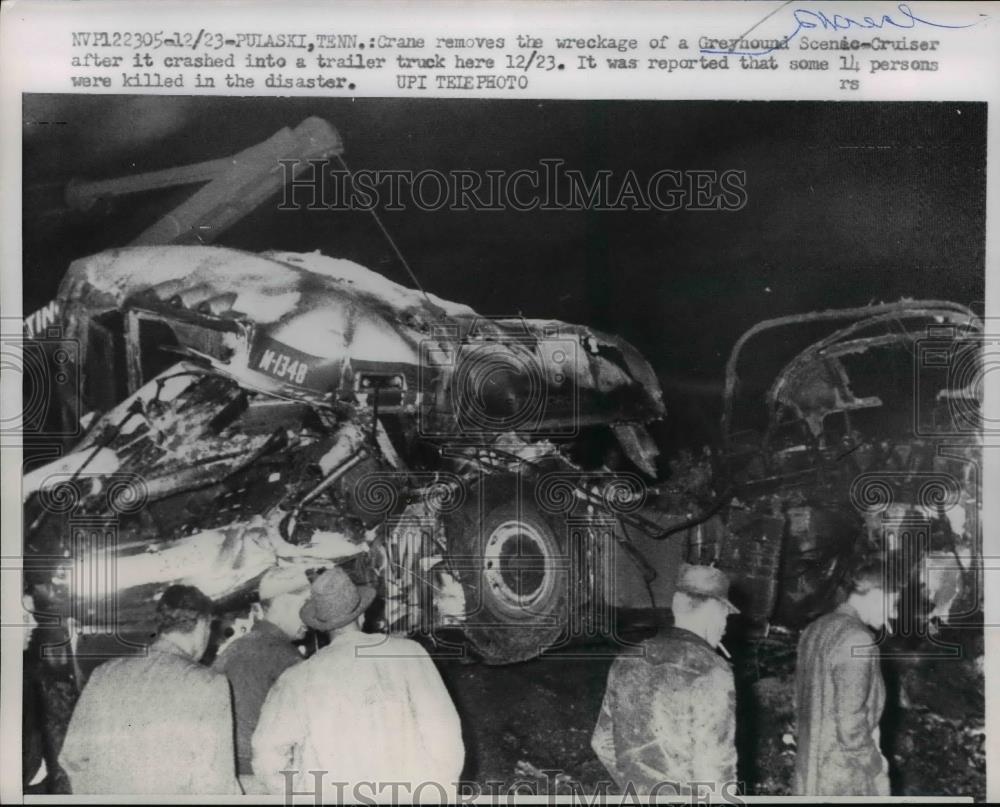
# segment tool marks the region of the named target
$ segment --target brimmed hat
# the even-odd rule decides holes
[[[365,611],[374,599],[376,592],[371,586],[356,586],[340,567],[332,567],[319,576],[312,584],[310,596],[300,611],[300,617],[305,625],[316,630],[325,631],[333,630],[353,622]]]
[[[724,603],[732,614],[741,613],[728,599],[728,594],[730,583],[728,576],[721,570],[711,566],[695,565],[685,563],[680,566],[676,590],[689,594],[699,596],[711,597]]]
[[[259,584],[259,598],[261,602],[266,602],[280,595],[309,590],[310,582],[306,574],[305,569],[300,567],[285,566],[270,568],[262,577]]]

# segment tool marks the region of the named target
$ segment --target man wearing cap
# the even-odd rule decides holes
[[[873,561],[861,565],[853,575],[847,600],[832,612],[819,618],[804,630],[799,640],[796,679],[797,750],[793,794],[812,796],[890,796],[887,760],[880,751],[879,725],[885,702],[885,687],[873,632],[888,628],[888,622],[895,617],[898,604],[897,592],[887,585],[881,561]]]
[[[245,793],[260,793],[260,787],[253,775],[251,739],[264,701],[272,686],[286,669],[302,660],[293,642],[302,638],[306,629],[298,613],[309,596],[309,581],[303,569],[298,567],[276,567],[266,572],[259,584],[261,615],[247,634],[233,641],[217,659],[214,668],[228,677],[232,688],[236,729],[236,754],[238,774]]]
[[[145,655],[114,659],[97,667],[83,691],[71,719],[58,762],[69,775],[73,794],[100,795],[238,795],[241,791],[235,775],[232,716],[229,685],[225,677],[198,663],[209,645],[212,613],[212,601],[194,586],[175,585],[167,588],[157,604],[158,636]]]
[[[315,580],[301,613],[305,625],[330,635],[330,644],[308,660],[283,672],[265,701],[252,742],[254,772],[271,794],[315,793],[321,785],[312,771],[322,771],[323,781],[343,783],[344,792],[332,791],[317,794],[317,800],[344,802],[392,797],[392,790],[373,793],[373,789],[398,783],[400,801],[447,800],[465,762],[459,717],[432,661],[421,645],[407,639],[362,633],[362,617],[376,594],[369,586],[356,586],[342,569],[334,566]]]
[[[592,740],[593,749],[622,790],[647,795],[707,794],[716,796],[735,791],[736,772],[734,679],[729,663],[717,654],[729,614],[739,612],[728,600],[729,580],[723,571],[711,567],[682,564],[672,604],[675,625],[641,644],[641,654],[618,657],[610,669],[604,701]]]

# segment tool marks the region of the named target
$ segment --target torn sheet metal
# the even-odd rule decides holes
[[[226,602],[252,590],[254,580],[268,565],[355,563],[384,596],[387,628],[396,630],[462,620],[447,564],[425,562],[432,557],[448,558],[450,536],[443,533],[438,503],[443,478],[453,493],[502,485],[521,475],[530,488],[537,466],[569,467],[576,442],[591,440],[597,429],[649,478],[655,477],[657,449],[644,426],[665,415],[660,387],[650,364],[622,338],[558,321],[482,317],[467,306],[402,286],[353,262],[321,255],[274,252],[255,254],[208,246],[158,246],[112,250],[73,262],[60,288],[57,303],[65,335],[79,341],[83,400],[63,402],[70,414],[97,412],[71,456],[84,459],[42,469],[27,491],[31,552],[59,554],[78,551],[66,543],[76,517],[113,517],[123,541],[116,555],[119,603],[146,603],[168,582],[191,582]],[[58,470],[85,486],[77,511],[54,514],[41,501],[45,476]],[[143,506],[118,514],[95,492],[114,474],[130,474],[142,480]],[[427,533],[416,545],[398,518],[425,510]],[[597,456],[592,468],[603,473],[605,458]]]

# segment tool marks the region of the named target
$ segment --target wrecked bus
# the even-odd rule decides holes
[[[268,567],[295,563],[314,570],[338,562],[379,588],[378,629],[402,633],[454,624],[487,662],[521,661],[568,637],[568,617],[610,594],[598,571],[619,565],[650,574],[618,527],[621,519],[655,532],[657,525],[642,516],[647,481],[655,477],[657,451],[645,426],[665,414],[660,389],[649,363],[624,339],[557,321],[485,318],[463,305],[403,287],[350,261],[309,254],[243,252],[208,246],[156,246],[112,250],[72,263],[56,298],[61,343],[75,346],[65,372],[80,382],[59,400],[61,424],[82,423],[82,433],[67,455],[25,475],[28,554],[62,560],[34,577],[36,600],[89,631],[144,635],[157,594],[174,581],[197,585],[225,608],[244,599]],[[585,446],[602,445],[630,469],[616,472]]]
[[[650,364],[625,340],[589,328],[555,321],[484,317],[463,305],[399,285],[355,263],[314,253],[250,253],[210,246],[148,246],[109,251],[73,262],[53,303],[68,384],[59,384],[59,422],[75,439],[69,453],[25,475],[26,569],[39,607],[63,618],[70,656],[102,638],[124,652],[148,637],[156,597],[173,582],[197,585],[230,614],[246,607],[262,574],[276,564],[297,564],[312,572],[337,563],[380,592],[370,626],[389,633],[423,633],[446,652],[464,653],[440,628],[456,628],[480,658],[490,663],[518,662],[579,639],[614,635],[619,608],[668,608],[679,562],[715,563],[730,573],[744,623],[761,631],[774,622],[796,625],[828,608],[849,565],[872,553],[895,553],[906,576],[931,556],[943,559],[938,572],[916,582],[938,616],[946,615],[979,556],[978,394],[966,383],[924,372],[925,389],[913,388],[913,356],[945,352],[947,365],[976,367],[982,324],[969,308],[945,302],[908,302],[779,318],[755,326],[737,342],[727,366],[721,448],[702,456],[661,462],[647,427],[666,415],[660,386]],[[745,385],[740,403],[740,365],[750,342],[766,333],[804,327],[806,344],[765,384]],[[870,363],[853,382],[847,367]]]

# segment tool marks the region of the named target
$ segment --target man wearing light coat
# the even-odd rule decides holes
[[[166,589],[157,605],[159,635],[144,657],[117,658],[97,667],[83,691],[73,713],[58,761],[69,777],[73,794],[98,795],[241,795],[236,776],[230,689],[226,677],[198,664],[207,649],[210,636],[212,602],[193,586],[174,585]]]
[[[335,566],[313,581],[310,597],[300,612],[305,625],[329,633],[331,642],[308,660],[285,671],[268,694],[252,739],[254,773],[271,794],[316,793],[324,801],[345,803],[393,798],[389,787],[398,788],[397,801],[438,802],[452,798],[465,760],[459,715],[430,657],[420,645],[410,640],[363,633],[359,624],[375,593],[369,586],[356,586],[344,571]]]

